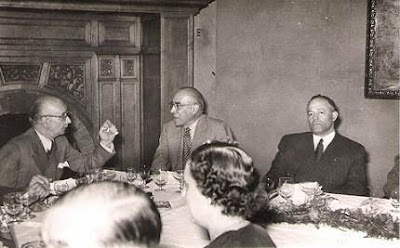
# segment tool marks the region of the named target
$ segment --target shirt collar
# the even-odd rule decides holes
[[[323,142],[324,150],[325,151],[328,146],[332,141],[335,136],[336,133],[335,130],[325,136],[324,137],[313,134],[313,138],[314,150],[315,150],[318,144],[320,139],[323,138]]]
[[[51,150],[52,146],[52,142],[54,142],[50,139],[41,134],[40,132],[35,129],[35,131],[37,134],[46,152]]]

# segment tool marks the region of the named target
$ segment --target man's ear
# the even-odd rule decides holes
[[[197,104],[193,104],[195,105],[192,105],[193,109],[193,113],[195,114],[198,113],[198,112],[200,108],[201,107]]]
[[[332,118],[333,122],[336,121],[339,115],[337,111],[333,111],[332,114]]]

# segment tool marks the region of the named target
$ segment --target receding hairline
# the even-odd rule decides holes
[[[311,97],[307,103],[306,111],[310,110],[309,109],[310,104],[315,100],[322,100],[326,102],[332,109],[332,111],[334,111],[338,112],[338,109],[336,103],[330,98],[326,96],[322,95],[316,95],[312,97]]]
[[[197,89],[189,87],[185,87],[180,89],[174,94],[174,97],[179,94],[181,94],[185,96],[190,97],[198,103],[204,105],[204,98],[200,92]]]

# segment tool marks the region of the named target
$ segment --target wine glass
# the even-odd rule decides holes
[[[306,205],[310,205],[312,200],[316,194],[320,192],[321,190],[321,189],[318,183],[307,182],[302,184],[301,184],[300,188],[306,195]]]
[[[280,194],[282,198],[284,198],[286,202],[288,202],[290,197],[292,196],[294,192],[294,188],[292,184],[285,182],[280,186],[279,190],[279,194]]]
[[[291,177],[279,177],[278,183],[278,187],[280,187],[285,183],[293,184],[294,183],[294,179]]]
[[[395,189],[391,191],[390,197],[391,205],[395,208],[394,212],[399,212],[400,203],[399,199],[400,199],[399,189]]]
[[[0,232],[2,233],[6,233],[10,232],[10,228],[9,230],[8,224],[7,215],[5,211],[4,206],[0,206]]]
[[[157,191],[163,191],[163,189],[162,187],[167,184],[168,180],[168,175],[166,171],[162,171],[161,168],[153,173],[153,179],[155,183],[159,188],[158,187]]]
[[[265,190],[269,193],[275,189],[275,181],[272,179],[268,177],[267,176],[264,180],[265,188]]]
[[[127,172],[126,177],[127,175],[127,181],[129,184],[133,184],[134,181],[137,177],[136,172],[134,168],[130,167],[131,168],[127,168]]]
[[[177,170],[173,172],[173,176],[179,183],[179,192],[182,192],[184,188],[184,170]]]
[[[3,202],[6,213],[11,216],[11,218],[10,222],[18,222],[17,216],[22,212],[23,208],[21,201],[20,203],[21,194],[17,192],[10,192],[12,193],[8,193],[3,196]]]
[[[280,177],[279,180],[279,187],[278,191],[280,196],[285,199],[286,202],[288,203],[290,197],[293,195],[294,191],[293,183],[294,181],[292,177]]]
[[[22,203],[24,215],[24,218],[28,220],[33,218],[36,217],[32,212],[29,206],[33,203],[38,200],[39,197],[37,195],[29,193],[30,192],[26,192],[21,194],[20,201]]]
[[[149,168],[145,165],[144,164],[142,171],[141,170],[140,175],[142,179],[142,187],[144,188],[148,188],[147,183],[151,181],[151,172]]]

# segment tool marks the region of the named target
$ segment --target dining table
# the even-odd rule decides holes
[[[168,172],[168,181],[161,192],[152,180],[145,189],[139,176],[134,180],[133,184],[152,194],[153,200],[159,208],[162,224],[162,229],[159,247],[166,248],[192,248],[203,247],[210,242],[207,231],[195,223],[185,202],[184,191],[180,189],[179,183],[174,177],[172,172]],[[266,225],[265,230],[272,239],[277,247],[372,247],[400,247],[399,236],[392,238],[372,237],[363,231],[323,224],[303,223],[299,222],[293,223],[279,222]],[[389,199],[367,197],[337,194],[323,193],[324,197],[329,197],[331,210],[344,209],[352,210],[356,209],[371,210],[386,213],[399,223],[400,215],[399,211],[392,206]],[[41,241],[40,227],[47,210],[34,213],[36,217],[11,226],[10,237],[13,244],[7,243],[9,248],[15,247],[20,248],[43,247]],[[294,206],[303,204],[307,197],[300,189],[298,184],[290,201]],[[287,200],[278,195],[270,201],[271,208],[278,208],[287,204]],[[116,176],[111,180],[115,181],[126,182],[126,173],[122,171],[115,171]]]

